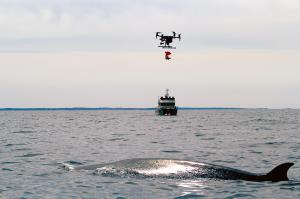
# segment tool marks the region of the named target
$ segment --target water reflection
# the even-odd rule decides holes
[[[205,191],[208,187],[209,186],[205,185],[208,180],[204,180],[200,179],[202,180],[184,181],[178,182],[177,185],[179,187],[184,188],[180,197],[178,198],[187,198],[194,197],[198,196],[205,195]]]

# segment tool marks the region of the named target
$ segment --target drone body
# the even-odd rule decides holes
[[[173,41],[173,39],[174,39],[178,38],[180,42],[181,38],[181,34],[178,34],[176,37],[176,32],[173,31],[173,35],[171,36],[165,35],[160,32],[156,32],[156,39],[160,38],[159,39],[160,41],[160,45],[158,47],[173,49],[177,49],[176,48],[170,45]]]

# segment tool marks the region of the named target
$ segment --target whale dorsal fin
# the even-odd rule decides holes
[[[287,162],[289,163],[284,163],[279,165],[272,170],[268,173],[266,175],[266,180],[269,181],[273,181],[273,182],[289,180],[287,176],[287,173],[290,167],[294,165],[294,163]]]

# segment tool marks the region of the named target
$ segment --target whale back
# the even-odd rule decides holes
[[[248,172],[236,169],[225,167],[220,167],[219,169],[215,170],[215,178],[222,179],[236,180],[241,179],[239,180],[255,181],[259,181],[257,182],[264,181],[269,181],[276,182],[283,181],[287,181],[289,180],[287,174],[288,171],[290,167],[294,165],[294,163],[288,162],[284,163],[277,166],[268,173],[266,174],[261,174],[263,175]]]
[[[262,175],[249,172],[228,167],[213,164],[194,162],[186,161],[182,160],[162,159],[148,159],[138,158],[136,159],[131,159],[118,161],[116,162],[83,166],[73,167],[69,165],[65,164],[64,167],[69,170],[94,170],[98,173],[105,176],[136,177],[153,177],[170,178],[187,179],[210,178],[216,179],[231,180],[263,181],[271,181],[275,182],[288,180],[287,173],[289,169],[295,163],[284,163],[276,167],[268,173]]]

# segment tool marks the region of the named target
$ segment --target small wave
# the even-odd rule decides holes
[[[78,161],[70,160],[71,161],[67,161],[66,163],[74,165],[80,165],[84,164]]]
[[[180,196],[173,198],[176,199],[182,199],[197,198],[204,197],[204,196],[196,194],[187,194],[185,195]]]
[[[299,187],[300,185],[300,181],[291,181],[287,183],[283,183],[279,185],[281,186],[288,187]]]
[[[10,143],[3,146],[8,147],[21,145],[27,145],[25,144],[10,144]]]
[[[254,119],[246,121],[244,122],[262,122],[271,123],[275,123],[282,122],[280,120],[268,119],[260,118],[256,118],[258,119]]]
[[[113,139],[109,139],[109,141],[128,141],[130,139],[122,138],[111,138]]]
[[[49,173],[41,173],[39,174],[35,174],[32,176],[43,177],[49,176]]]
[[[2,171],[15,171],[12,169],[6,168],[2,168]]]
[[[21,162],[12,162],[6,161],[8,162],[1,162],[0,164],[6,165],[9,164],[17,164]]]
[[[29,154],[25,154],[21,156],[15,156],[18,157],[33,157],[43,155],[45,154],[39,153],[27,153]]]
[[[78,188],[91,188],[91,186],[85,185],[79,184],[81,185],[77,185]]]
[[[120,197],[120,196],[115,199],[127,199],[124,197]]]
[[[137,185],[137,183],[129,181],[130,182],[125,182],[125,184],[133,185]]]
[[[171,153],[182,153],[182,151],[172,150],[164,150],[160,152]]]
[[[110,181],[105,181],[101,183],[109,184],[113,184],[118,182]]]
[[[250,153],[258,154],[262,154],[262,152],[260,151],[249,150]]]
[[[267,142],[264,144],[271,145],[280,145],[288,143],[286,142]]]
[[[226,163],[231,164],[236,163],[236,161],[228,160],[216,160],[212,162],[217,163]]]
[[[117,136],[124,136],[125,135],[126,136],[128,134],[122,133],[114,133],[110,135]]]
[[[215,138],[211,137],[209,138],[202,138],[202,140],[215,140]]]
[[[30,134],[35,132],[33,131],[27,131],[21,130],[19,131],[15,131],[11,133],[18,134]]]
[[[247,124],[251,123],[262,124],[272,125],[279,124],[293,124],[289,121],[284,120],[268,119],[262,118],[259,118],[255,119],[243,121],[241,123]]]
[[[195,136],[200,137],[201,136],[205,136],[205,134],[201,133],[195,133]]]
[[[31,150],[33,149],[27,148],[18,148],[14,150],[17,151],[26,151]]]
[[[172,191],[173,189],[165,187],[158,187],[157,189],[168,191]]]
[[[300,159],[300,156],[289,156],[288,159],[292,159],[295,160],[293,159],[298,160]]]
[[[226,197],[229,198],[243,198],[247,197],[251,198],[255,198],[255,195],[249,194],[239,193],[235,193],[237,194],[234,194],[230,196]]]

